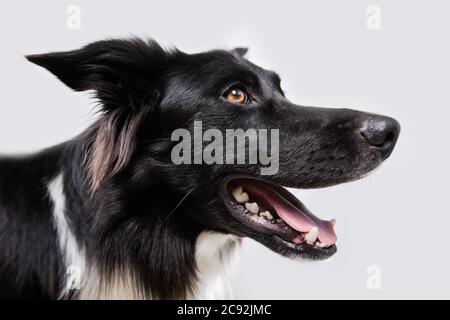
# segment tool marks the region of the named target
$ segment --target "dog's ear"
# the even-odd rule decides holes
[[[238,47],[234,49],[231,52],[236,55],[242,57],[246,57],[247,54],[249,49],[245,47]]]
[[[93,90],[105,110],[112,110],[119,107],[127,107],[135,110],[139,109],[141,104],[154,104],[159,95],[158,89],[155,85],[158,72],[169,55],[153,40],[145,41],[137,38],[132,39],[107,40],[95,42],[77,50],[62,52],[40,54],[25,56],[28,60],[48,70],[69,87],[77,91]]]
[[[138,39],[128,40],[108,40],[92,43],[78,50],[26,56],[28,60],[47,69],[68,86],[77,91],[93,90],[101,105],[103,111],[101,117],[97,123],[86,151],[92,191],[96,190],[104,181],[120,171],[128,164],[133,154],[136,144],[138,130],[147,116],[159,102],[161,92],[158,86],[160,74],[168,61],[177,51],[170,53],[165,51],[154,41],[145,41]]]

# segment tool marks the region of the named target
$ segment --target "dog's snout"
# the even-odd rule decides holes
[[[378,150],[384,159],[388,158],[392,152],[395,145],[400,132],[400,125],[397,120],[389,117],[374,115],[372,115],[363,121],[360,133],[364,138],[370,145]]]

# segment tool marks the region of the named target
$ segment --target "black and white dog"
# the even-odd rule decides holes
[[[187,54],[177,50],[165,50],[153,41],[134,39],[97,41],[78,50],[27,56],[28,60],[47,69],[68,86],[77,91],[93,90],[102,111],[95,124],[73,140],[32,155],[20,157],[4,157],[0,159],[0,298],[65,299],[140,299],[229,298],[229,288],[225,280],[226,267],[242,237],[250,237],[282,255],[317,259],[329,257],[336,252],[333,222],[321,220],[308,211],[303,204],[283,187],[314,188],[329,186],[361,178],[376,167],[391,154],[400,131],[399,123],[391,118],[345,109],[314,108],[296,105],[287,100],[280,86],[280,78],[276,73],[262,69],[244,58],[246,50],[241,48],[230,51],[218,50],[197,54]],[[261,164],[242,163],[231,165],[217,162],[212,164],[180,164],[172,162],[173,131],[181,128],[193,133],[195,121],[201,121],[204,128],[223,130],[230,128],[279,130],[279,169],[274,175],[260,175]],[[74,288],[66,284],[73,269],[79,273],[79,282]]]

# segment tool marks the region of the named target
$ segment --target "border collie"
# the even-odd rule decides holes
[[[31,155],[2,157],[0,161],[0,299],[169,299],[230,298],[230,291],[226,279],[226,269],[243,237],[251,238],[280,254],[294,258],[323,259],[336,253],[334,222],[318,219],[296,198],[284,188],[319,188],[359,179],[374,169],[391,154],[400,131],[399,123],[392,118],[345,109],[307,107],[293,104],[285,97],[277,74],[254,65],[245,58],[246,49],[218,50],[189,55],[176,49],[165,50],[154,41],[134,38],[98,41],[74,51],[29,55],[28,60],[48,70],[74,91],[92,91],[99,103],[100,114],[96,123],[74,139]],[[261,165],[248,163],[176,164],[170,159],[175,142],[171,137],[173,131],[181,128],[193,133],[195,121],[201,121],[204,128],[223,131],[227,128],[279,129],[278,170],[274,175],[260,175]]]

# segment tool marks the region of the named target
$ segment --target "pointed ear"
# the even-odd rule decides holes
[[[246,57],[246,56],[248,52],[248,48],[244,47],[238,47],[232,50],[233,55],[234,54],[241,57]]]
[[[96,42],[74,51],[39,54],[26,56],[28,60],[48,70],[69,87],[76,91],[94,90],[105,110],[112,110],[118,107],[129,107],[137,110],[142,103],[153,104],[159,95],[157,84],[158,72],[169,56],[156,42],[137,39],[123,40],[108,40]]]
[[[136,147],[138,132],[146,118],[159,103],[161,93],[159,85],[160,74],[171,57],[175,56],[179,51],[166,52],[154,41],[144,41],[140,39],[109,40],[92,43],[78,50],[26,56],[28,60],[48,70],[69,87],[76,91],[93,90],[101,103],[102,109],[101,117],[96,124],[86,147],[86,162],[89,172],[92,193],[96,191],[103,183],[126,167],[131,159]]]
[[[93,84],[92,82],[94,75],[86,73],[86,67],[82,66],[88,64],[86,53],[81,50],[73,50],[75,51],[49,53],[30,55],[26,56],[27,60],[48,70],[69,87],[76,91],[81,91],[93,89]]]

